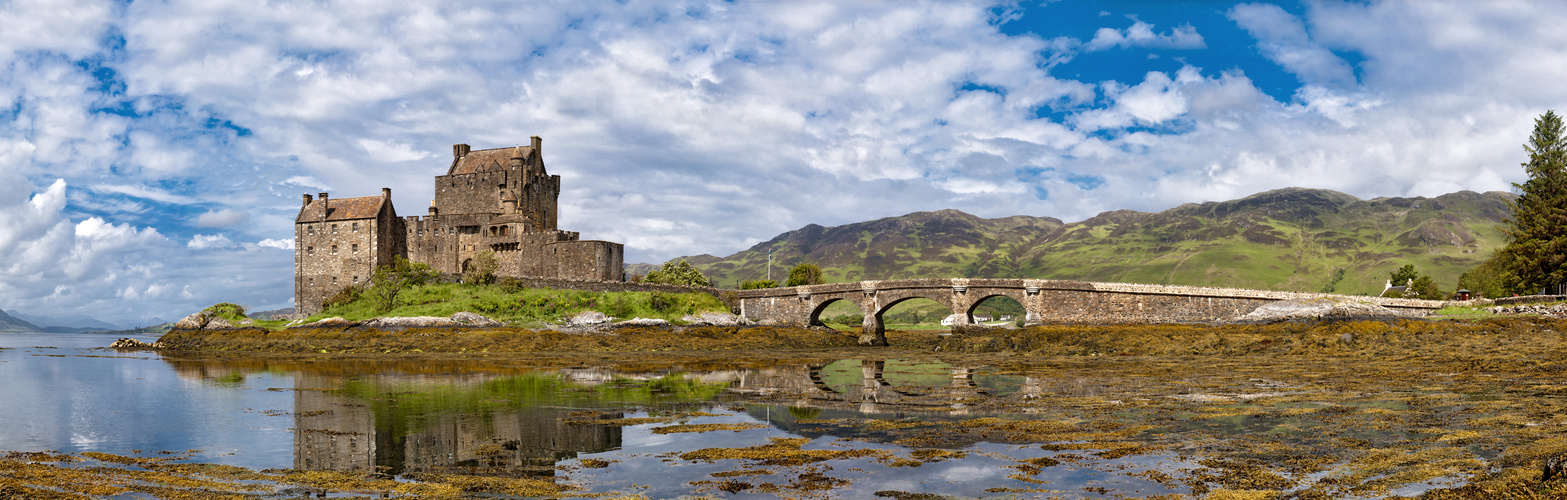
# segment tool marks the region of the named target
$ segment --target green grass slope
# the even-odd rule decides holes
[[[1458,276],[1506,242],[1498,229],[1510,214],[1507,193],[1466,191],[1434,197],[1360,199],[1330,190],[1290,188],[1261,193],[1237,200],[1184,205],[1155,214],[1120,209],[1067,225],[1055,218],[1018,216],[987,220],[955,210],[924,212],[834,227],[806,226],[727,257],[704,255],[686,258],[721,286],[732,287],[742,280],[765,277],[768,250],[774,251],[773,277],[781,281],[791,266],[807,261],[821,265],[829,282],[930,277],[1040,278],[1217,286],[1316,292],[1332,284],[1335,293],[1380,293],[1389,271],[1409,262],[1431,276],[1445,289],[1453,289]],[[1333,281],[1341,268],[1344,277]]]

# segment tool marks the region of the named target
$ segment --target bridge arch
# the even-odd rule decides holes
[[[846,303],[853,304],[862,316],[862,318],[867,315],[864,304],[859,300],[853,298],[841,296],[826,296],[821,298],[819,303],[815,304],[810,311],[807,324],[814,326],[827,326],[821,319],[821,315],[833,304],[841,301]]]
[[[930,300],[945,308],[949,314],[958,314],[952,304],[950,297],[932,296],[937,294],[927,294],[913,293],[909,294],[893,293],[883,298],[873,316],[875,332],[878,336],[884,334],[886,322],[884,315],[896,306],[912,300],[925,299]],[[868,326],[871,321],[867,321]]]
[[[966,315],[969,324],[974,324],[978,323],[974,319],[974,314],[979,307],[987,300],[997,297],[1003,297],[1016,302],[1018,306],[1024,310],[1022,314],[1027,315],[1026,294],[1024,290],[1001,289],[986,289],[984,290],[976,290],[973,294],[974,300],[968,304],[967,310],[963,313]]]

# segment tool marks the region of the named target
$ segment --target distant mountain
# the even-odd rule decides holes
[[[0,332],[38,332],[43,330],[35,325],[22,319],[11,316],[4,311],[0,309]]]
[[[1022,216],[986,219],[955,210],[923,212],[834,227],[808,225],[724,258],[708,255],[684,257],[722,287],[766,276],[768,249],[774,253],[773,277],[781,283],[792,266],[806,261],[821,265],[829,282],[930,277],[1042,278],[1238,287],[1313,292],[1329,289],[1348,294],[1380,293],[1390,271],[1408,262],[1430,275],[1445,289],[1455,288],[1457,277],[1506,242],[1498,229],[1510,214],[1511,193],[1466,191],[1434,197],[1361,199],[1331,190],[1288,188],[1261,193],[1237,200],[1184,205],[1156,213],[1121,210],[1102,213],[1084,221],[1067,224],[1055,218]],[[628,273],[644,274],[652,264],[628,265]]]
[[[26,314],[18,311],[5,311],[10,315],[36,325],[45,325],[44,330],[54,333],[68,333],[85,331],[120,330],[121,326],[113,324],[85,316],[77,316],[57,317]]]

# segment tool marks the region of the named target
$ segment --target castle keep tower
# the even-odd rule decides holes
[[[499,276],[615,281],[623,279],[623,245],[609,241],[580,241],[578,233],[556,229],[561,177],[547,174],[542,157],[542,139],[533,135],[528,146],[473,151],[467,144],[453,145],[453,159],[445,175],[435,177],[434,197],[427,216],[398,218],[392,207],[388,188],[378,197],[329,200],[326,192],[313,201],[308,193],[296,224],[296,313],[318,313],[324,300],[343,288],[367,281],[376,267],[391,264],[393,256],[403,256],[447,274],[463,273],[480,253],[492,252],[497,259]],[[357,233],[340,231],[367,231],[360,240],[343,239]],[[345,249],[363,252],[373,248],[373,254],[344,253]]]

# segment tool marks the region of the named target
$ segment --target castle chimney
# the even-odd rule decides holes
[[[531,141],[531,145],[536,156],[541,156],[541,150],[542,140],[538,135],[534,135],[530,137]]]
[[[390,199],[390,189],[383,186],[382,191],[382,198],[385,199]]]
[[[329,209],[329,194],[326,192],[320,192],[317,197],[322,203],[324,211]]]
[[[455,144],[453,147],[454,158],[460,159],[471,151],[470,145],[466,144]]]
[[[307,207],[313,200],[312,195],[307,193],[303,195],[303,206]]]
[[[429,208],[428,209],[428,215],[432,217],[438,216],[438,209],[433,199]]]

